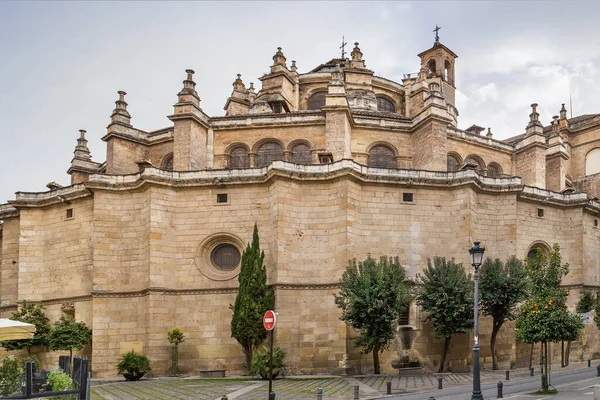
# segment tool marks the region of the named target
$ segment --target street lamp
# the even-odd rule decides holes
[[[471,400],[483,400],[480,382],[480,367],[479,352],[480,352],[478,340],[478,284],[479,274],[478,269],[482,262],[485,248],[479,246],[480,242],[476,240],[473,247],[469,249],[471,263],[475,270],[474,275],[474,335],[473,358],[473,388]]]

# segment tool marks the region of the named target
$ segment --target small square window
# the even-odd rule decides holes
[[[540,208],[538,208],[537,211],[537,216],[541,218],[542,217],[544,217],[544,210]]]
[[[403,193],[403,201],[406,202],[413,202],[413,193]]]
[[[228,201],[228,194],[217,194],[217,203],[227,203]]]
[[[326,164],[333,163],[333,157],[331,153],[326,153],[318,155],[320,164]]]
[[[67,209],[66,212],[66,218],[73,218],[73,209]]]

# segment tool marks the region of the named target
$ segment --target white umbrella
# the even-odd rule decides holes
[[[18,321],[7,319],[0,318],[0,340],[30,339],[32,339],[36,329],[35,325]]]

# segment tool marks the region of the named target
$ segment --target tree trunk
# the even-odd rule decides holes
[[[442,358],[438,372],[438,373],[442,373],[444,370],[444,366],[448,350],[449,350],[450,341],[451,339],[451,335],[450,337],[446,337],[445,340]]]
[[[561,368],[565,367],[565,353],[564,340],[562,340],[561,343]]]
[[[569,365],[570,359],[569,361],[570,355],[570,349],[572,341],[567,341],[567,344],[565,352],[565,366],[569,366]]]
[[[380,374],[380,370],[379,357],[380,346],[378,345],[377,344],[374,348],[373,353],[374,373],[375,374]]]
[[[502,321],[498,323],[495,321],[493,323],[493,328],[491,336],[490,346],[490,350],[492,355],[492,366],[493,370],[497,370],[499,369],[497,356],[496,351],[496,345],[495,347],[497,335],[499,331],[503,324],[503,321]]]
[[[248,371],[250,371],[250,368],[252,360],[252,355],[253,351],[252,344],[246,344],[245,346],[244,344],[243,350],[245,355],[246,361],[246,366]]]
[[[530,350],[529,364],[529,368],[530,370],[533,366],[532,361],[533,361],[534,343],[531,343]]]

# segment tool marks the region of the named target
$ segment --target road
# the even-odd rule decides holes
[[[505,399],[518,400],[539,400],[543,399],[562,400],[593,400],[593,390],[591,387],[600,381],[596,376],[597,372],[596,368],[585,369],[552,374],[550,379],[551,385],[560,391],[557,395],[533,395],[531,394],[540,388],[540,375],[530,378],[511,381],[503,381],[503,393]],[[386,397],[386,399],[403,400],[427,400],[432,397],[436,400],[470,400],[472,388],[467,387],[454,388],[418,393]],[[497,384],[482,385],[483,395],[485,400],[497,398]]]

